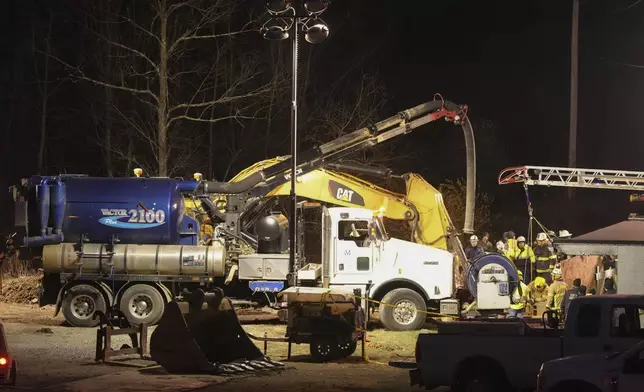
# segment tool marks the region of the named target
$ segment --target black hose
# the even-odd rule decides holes
[[[238,194],[249,190],[266,179],[263,171],[258,171],[238,182],[227,182],[205,181],[199,185],[198,189],[205,193],[224,194]]]
[[[465,117],[462,121],[462,126],[464,134],[466,151],[466,162],[467,166],[466,171],[466,203],[464,225],[463,232],[469,234],[474,232],[473,224],[474,224],[476,197],[476,163],[475,140],[472,127],[468,117]]]

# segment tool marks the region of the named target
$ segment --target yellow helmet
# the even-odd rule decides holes
[[[540,289],[545,288],[546,286],[546,282],[545,278],[541,277],[537,277],[534,281],[534,284],[535,288]]]

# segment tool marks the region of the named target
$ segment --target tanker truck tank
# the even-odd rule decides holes
[[[173,276],[186,275],[217,277],[223,277],[226,272],[226,249],[222,243],[216,241],[210,246],[151,245],[116,244],[110,252],[105,244],[85,244],[80,258],[73,243],[64,243],[53,245],[46,245],[43,250],[42,260],[44,273],[77,273],[82,267],[82,274],[115,275],[149,275],[158,276],[169,275]]]
[[[120,243],[137,244],[171,244],[194,245],[198,243],[189,235],[192,230],[198,232],[196,223],[189,217],[184,217],[185,210],[183,192],[195,191],[198,181],[185,181],[166,178],[101,178],[81,176],[37,177],[29,178],[26,217],[21,225],[27,228],[24,245],[34,247],[63,242],[79,242],[84,236],[84,242],[97,243],[107,243],[116,235]]]

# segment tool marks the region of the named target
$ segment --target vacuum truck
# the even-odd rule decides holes
[[[99,321],[92,316],[98,310],[119,309],[131,324],[155,324],[161,318],[168,303],[198,288],[206,290],[237,282],[248,285],[252,292],[278,292],[289,286],[302,285],[329,288],[361,289],[369,297],[414,306],[394,312],[389,319],[391,329],[417,329],[424,320],[427,301],[448,298],[455,292],[454,271],[461,262],[449,251],[389,237],[382,221],[383,212],[360,208],[322,208],[321,263],[301,265],[302,258],[290,259],[286,234],[290,221],[283,215],[261,208],[267,191],[290,180],[292,162],[288,159],[258,170],[236,182],[223,182],[161,178],[106,178],[81,175],[33,176],[12,189],[16,208],[15,217],[16,235],[11,239],[21,259],[36,261],[44,272],[40,305],[56,304],[56,314],[61,310],[69,324],[80,327],[94,327]],[[441,100],[435,100],[404,111],[373,125],[353,132],[301,154],[296,171],[298,178],[333,163],[361,149],[368,148],[441,118],[462,126],[465,131],[469,162],[473,159],[473,137],[465,107]],[[186,214],[185,199],[196,200],[215,228],[212,238],[206,246],[199,241],[202,222]],[[474,167],[472,163],[468,167],[468,202],[473,201]],[[213,203],[212,194],[227,198],[225,209]],[[469,203],[466,226],[472,226],[473,204]],[[246,229],[250,215],[254,216],[251,235]],[[365,297],[363,307],[368,308]]]

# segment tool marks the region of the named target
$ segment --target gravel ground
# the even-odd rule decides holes
[[[418,332],[388,332],[377,330],[369,334],[369,341],[366,347],[368,356],[375,363],[365,363],[360,360],[360,346],[353,357],[337,363],[323,364],[308,363],[308,345],[294,345],[292,361],[288,362],[289,370],[257,377],[241,377],[229,378],[205,376],[171,376],[158,371],[148,371],[143,374],[136,369],[94,363],[96,328],[73,328],[64,326],[61,316],[53,318],[53,307],[39,308],[33,305],[0,304],[0,313],[11,349],[18,362],[18,388],[25,390],[102,391],[108,389],[112,392],[120,390],[134,391],[189,390],[218,391],[247,390],[300,391],[308,390],[312,387],[323,388],[328,392],[397,390],[402,391],[418,390],[409,386],[407,371],[382,365],[392,359],[398,360],[413,355],[413,349]],[[244,325],[247,331],[256,335],[284,336],[285,326],[270,324]],[[284,361],[287,353],[287,345],[280,343],[268,343],[268,355],[274,359]],[[126,337],[114,337],[112,347],[116,348],[130,340]]]

